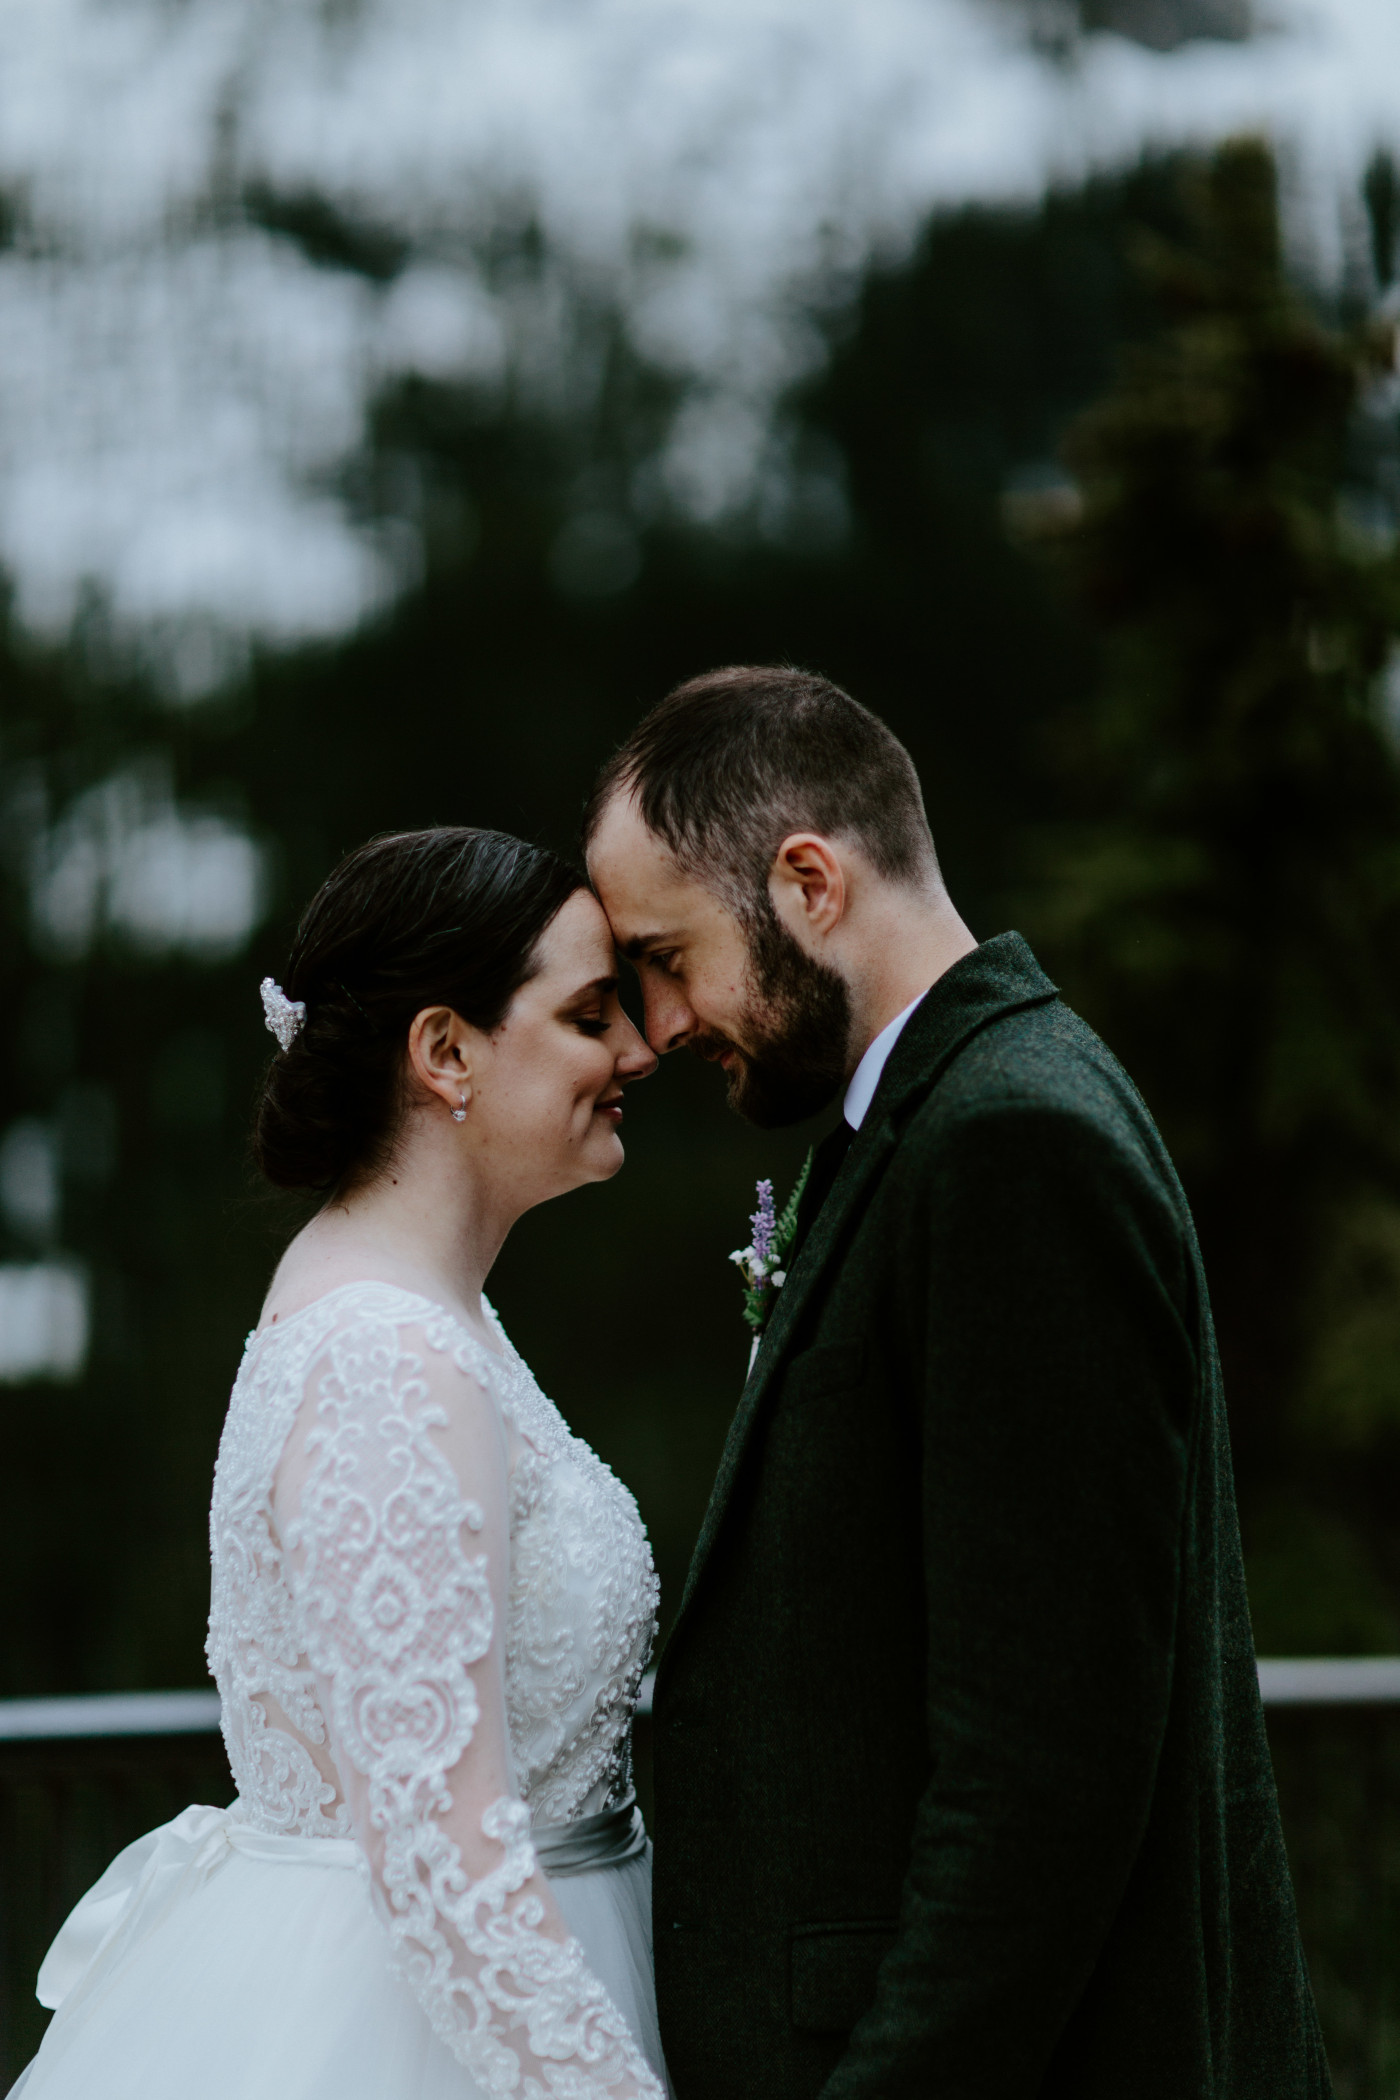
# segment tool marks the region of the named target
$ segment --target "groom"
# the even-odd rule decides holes
[[[912,762],[884,725],[824,679],[791,669],[729,668],[689,682],[653,709],[602,773],[587,816],[588,865],[623,952],[637,964],[653,1048],[688,1047],[721,1064],[735,1110],[770,1128],[843,1101],[843,1121],[819,1150],[790,1264],[735,1417],[655,1694],[656,1970],[664,2044],[680,2100],[1319,2100],[1331,2091],[1299,1941],[1257,1686],[1211,1317],[1191,1215],[1153,1120],[1120,1066],[1059,996],[1018,934],[976,944],[943,889]]]

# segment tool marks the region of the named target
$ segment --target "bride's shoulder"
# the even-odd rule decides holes
[[[310,1359],[360,1336],[369,1341],[392,1329],[402,1352],[446,1357],[482,1384],[490,1384],[492,1367],[508,1361],[509,1344],[489,1307],[482,1322],[421,1282],[362,1273],[331,1278],[276,1278],[258,1325],[248,1339],[252,1354]]]
[[[418,1317],[425,1311],[446,1314],[449,1309],[425,1292],[392,1278],[356,1273],[333,1278],[324,1276],[277,1278],[270,1289],[253,1336],[257,1338],[290,1331],[300,1324],[349,1323],[362,1317],[381,1318]]]

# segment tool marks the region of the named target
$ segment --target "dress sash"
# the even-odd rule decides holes
[[[150,1930],[180,1900],[200,1885],[234,1851],[268,1863],[356,1870],[363,1866],[363,1854],[353,1838],[299,1836],[259,1830],[241,1819],[239,1802],[228,1808],[195,1805],[125,1848],[81,1899],[55,1938],[38,1973],[36,1994],[41,2004],[54,2010],[93,1981],[121,1947]],[[621,1807],[570,1822],[540,1824],[531,1833],[540,1867],[549,1879],[619,1865],[645,1851],[646,1831],[633,1795]]]
[[[620,1865],[644,1852],[647,1842],[645,1824],[632,1792],[618,1808],[568,1822],[533,1825],[531,1834],[540,1867],[550,1879]]]

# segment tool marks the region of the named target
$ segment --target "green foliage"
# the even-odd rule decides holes
[[[1256,1646],[1265,1655],[1329,1655],[1395,1653],[1400,1643],[1400,1612],[1364,1533],[1345,1516],[1281,1493],[1259,1499],[1250,1525],[1249,1596]]]
[[[872,704],[909,744],[959,905],[979,933],[1006,923],[993,901],[1002,892],[1023,827],[1065,806],[1076,825],[1050,842],[1060,913],[1089,878],[1121,901],[1123,866],[1150,897],[1193,876],[1201,840],[1170,826],[1107,822],[1136,763],[1083,727],[1059,744],[1065,762],[1052,784],[1029,759],[1038,727],[1093,676],[1092,639],[1035,563],[1006,537],[1002,493],[1051,457],[1057,432],[1108,385],[1126,339],[1149,360],[1160,337],[1150,289],[1124,263],[1125,226],[1144,223],[1191,258],[1174,172],[1161,164],[1020,213],[967,212],[931,226],[920,250],[899,267],[872,272],[832,335],[830,366],[791,406],[792,444],[845,499],[850,530],[695,530],[661,522],[634,502],[674,395],[673,381],[629,362],[619,330],[603,311],[580,320],[586,357],[608,376],[588,414],[562,400],[549,415],[424,381],[397,390],[381,406],[352,494],[368,515],[412,516],[428,544],[423,584],[388,616],[337,646],[255,663],[242,687],[222,701],[175,710],[137,681],[115,682],[98,607],[72,650],[44,658],[0,628],[0,1135],[21,1117],[61,1126],[65,1182],[59,1244],[94,1278],[93,1349],[75,1385],[5,1391],[12,1447],[0,1493],[0,1581],[10,1604],[0,1694],[198,1682],[206,1604],[211,1462],[243,1335],[276,1255],[283,1216],[251,1193],[244,1158],[245,1118],[268,1044],[255,986],[279,972],[289,927],[337,855],[365,835],[434,820],[494,823],[571,847],[600,754],[678,677],[725,659],[813,663]],[[629,1113],[627,1171],[524,1220],[506,1248],[491,1288],[521,1348],[576,1424],[636,1489],[674,1602],[740,1384],[747,1339],[727,1262],[758,1174],[786,1183],[799,1169],[811,1132],[751,1132],[726,1113],[710,1070],[669,1058]],[[136,765],[159,762],[183,810],[233,814],[274,850],[270,916],[232,959],[182,960],[137,953],[113,934],[66,961],[35,940],[27,892],[31,829],[61,825],[82,795]],[[1295,1353],[1317,1358],[1316,1394],[1342,1463],[1377,1471],[1375,1395],[1384,1387],[1389,1187],[1374,1179],[1374,1087],[1367,1065],[1352,1150],[1372,1163],[1370,1207],[1307,1273],[1350,1317],[1299,1318]],[[1194,1028],[1173,1029],[1170,975],[1146,973],[1142,1026],[1132,1041],[1101,1001],[1113,972],[1070,986],[1076,944],[1051,933],[1067,984],[1123,1051],[1169,1123],[1174,1143],[1200,1125],[1208,1158],[1222,1117],[1216,1094],[1196,1095]],[[639,567],[588,576],[558,548],[579,515],[616,517],[634,532]],[[1193,965],[1207,948],[1203,897],[1186,936],[1153,905],[1124,935],[1131,988],[1143,957],[1184,947]],[[1366,1480],[1328,1477],[1338,1520],[1364,1534],[1367,1560],[1382,1550]],[[1223,1317],[1236,1300],[1227,1219],[1210,1257]],[[297,235],[334,260],[352,231],[306,218]],[[1355,762],[1369,792],[1391,792],[1388,763]],[[0,1237],[0,1260],[32,1259],[24,1237]],[[1358,681],[1358,734],[1380,749]],[[1240,895],[1217,904],[1226,946]],[[1242,1449],[1247,1486],[1262,1477],[1259,1454]],[[1349,874],[1336,916],[1350,939]]]
[[[1245,1162],[1288,1175],[1303,1210],[1364,1180],[1394,1184],[1400,1158],[1400,777],[1376,694],[1400,611],[1400,566],[1361,534],[1345,501],[1348,440],[1360,390],[1378,374],[1382,343],[1327,330],[1288,286],[1278,260],[1271,165],[1258,147],[1229,148],[1198,181],[1199,244],[1192,252],[1144,243],[1144,256],[1176,321],[1162,341],[1134,352],[1113,395],[1077,423],[1065,450],[1083,492],[1083,516],[1062,550],[1079,596],[1103,634],[1102,676],[1093,703],[1058,731],[1058,771],[1081,815],[1041,836],[1039,921],[1067,980],[1089,1001],[1149,1092],[1198,1191],[1232,1180]]]
[[[1027,917],[1053,971],[1126,1062],[1164,1128],[1196,1209],[1211,1276],[1240,1459],[1251,1485],[1312,1464],[1319,1448],[1372,1443],[1400,1425],[1400,774],[1383,691],[1400,609],[1394,522],[1368,472],[1362,434],[1393,412],[1394,327],[1328,325],[1289,282],[1280,259],[1273,164],[1263,147],[1244,141],[1188,176],[1189,237],[1143,236],[1137,250],[1167,322],[1159,336],[1127,353],[1116,386],[1072,427],[1064,452],[1079,489],[1079,516],[1054,541],[1053,556],[1101,639],[1093,698],[1057,724],[1047,751],[1067,816],[1036,831]]]
[[[0,1388],[11,1436],[0,1491],[0,1582],[8,1603],[0,1695],[197,1683],[203,1676],[209,1476],[231,1376],[292,1214],[252,1193],[244,1153],[248,1107],[268,1050],[255,986],[281,971],[296,913],[341,852],[376,831],[438,821],[492,822],[569,850],[598,760],[672,681],[722,660],[808,661],[848,684],[893,724],[920,764],[949,879],[982,931],[1031,777],[1017,762],[1027,720],[1076,689],[1084,652],[1071,620],[999,528],[998,491],[1017,461],[1044,456],[1064,415],[1102,390],[1114,343],[1141,307],[1119,255],[1125,214],[1163,186],[1158,175],[1051,199],[1035,213],[968,213],[935,225],[907,264],[871,274],[833,340],[829,370],[792,408],[792,444],[847,495],[851,530],[841,539],[790,516],[786,529],[688,529],[659,520],[635,500],[674,398],[675,381],[630,360],[614,316],[579,307],[579,357],[606,380],[585,411],[565,385],[548,415],[507,399],[420,380],[385,397],[349,493],[367,516],[412,518],[427,540],[424,582],[381,620],[337,645],[254,662],[238,691],[183,709],[115,673],[97,604],[72,648],[45,658],[0,626],[0,1138],[20,1118],[62,1125],[64,1189],[56,1242],[93,1274],[93,1351],[74,1384]],[[672,1057],[629,1110],[625,1173],[522,1220],[490,1281],[494,1299],[546,1389],[637,1492],[656,1549],[665,1609],[675,1604],[743,1374],[747,1344],[728,1261],[759,1174],[790,1184],[812,1133],[753,1131],[726,1113],[713,1070]],[[90,790],[148,760],[166,766],[181,810],[233,815],[273,850],[269,917],[232,959],[143,955],[110,930],[69,960],[34,937],[29,854]],[[332,265],[382,273],[393,258],[375,234],[267,197],[257,206]],[[576,519],[601,514],[631,527],[640,566],[585,571],[559,552]],[[0,1224],[0,1261],[32,1260],[34,1245]],[[524,239],[502,245],[502,270],[529,270]]]

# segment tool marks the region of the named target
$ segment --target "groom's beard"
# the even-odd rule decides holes
[[[809,957],[771,912],[750,935],[749,955],[755,992],[741,1018],[742,1041],[708,1032],[692,1040],[692,1049],[712,1060],[728,1047],[736,1053],[728,1072],[728,1106],[759,1128],[775,1128],[805,1120],[829,1104],[845,1082],[852,1020],[848,987],[840,974]]]

